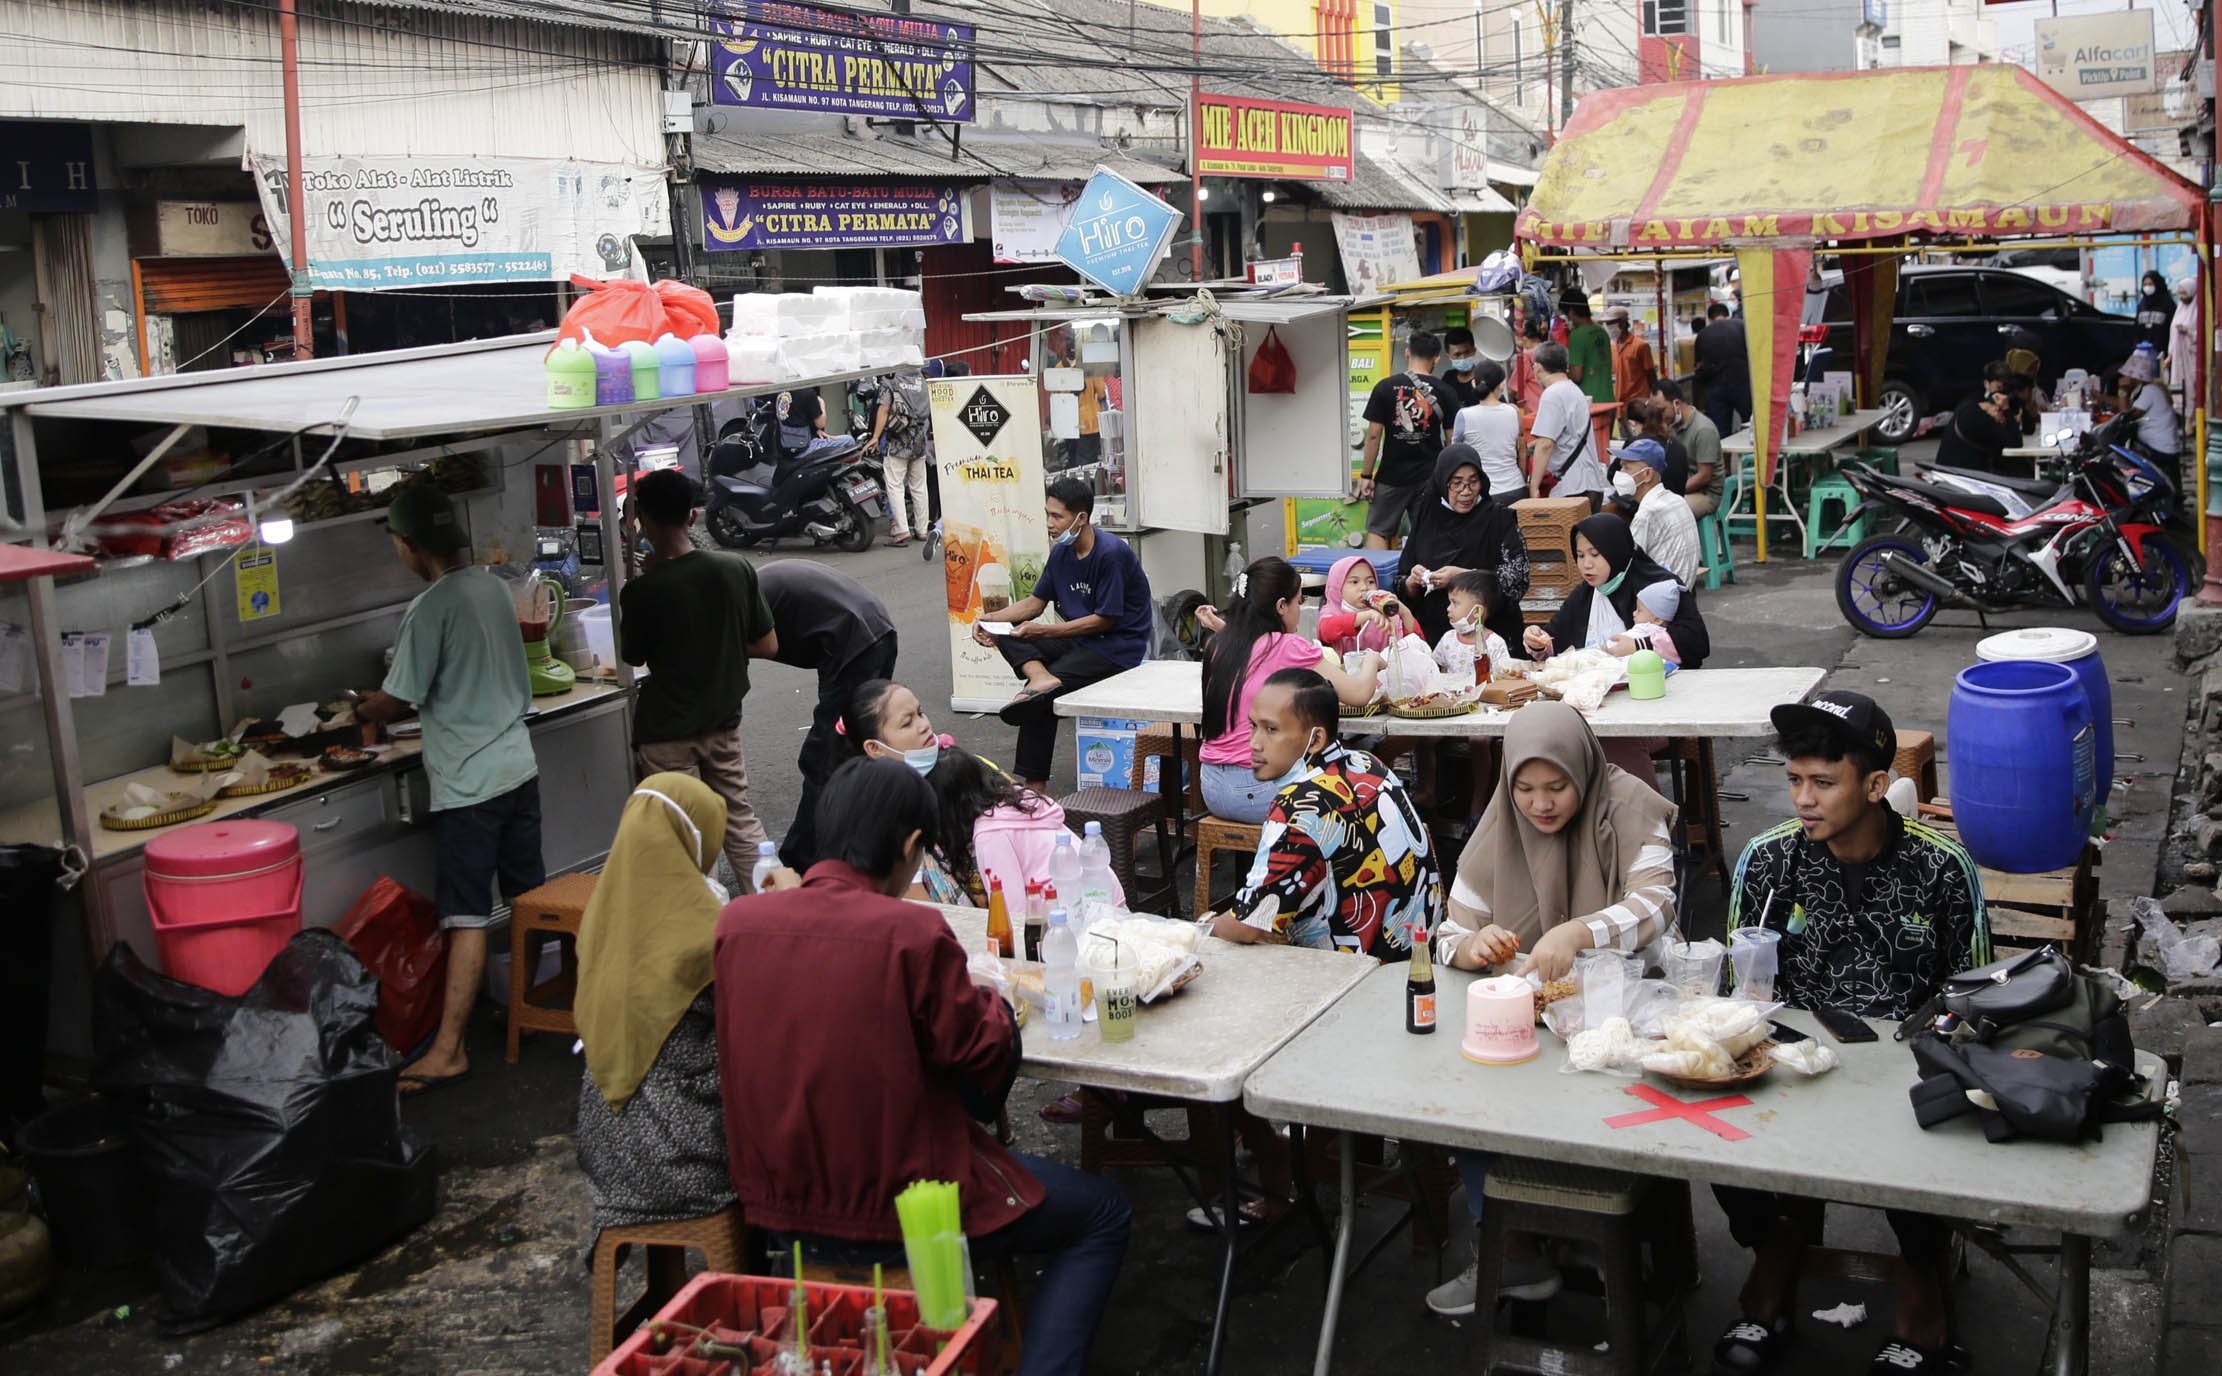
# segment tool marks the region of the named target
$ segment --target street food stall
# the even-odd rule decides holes
[[[1980,251],[1987,247],[2077,246],[2129,231],[2147,241],[2203,242],[2207,232],[2204,192],[2103,127],[2025,68],[1984,65],[1730,79],[1613,89],[1586,96],[1548,155],[1514,232],[1530,259],[1688,261],[1734,252],[1739,262],[1752,381],[1760,513],[1784,437],[1805,281],[1816,251],[1839,255],[1853,304],[1857,406],[1873,408],[1879,397],[1901,256],[1925,250]],[[2214,285],[2209,271],[2199,298],[2210,304]],[[2195,439],[2204,453],[2204,406]]]
[[[89,547],[89,567],[0,589],[0,841],[72,847],[89,865],[81,906],[54,935],[58,1045],[81,1033],[87,968],[118,941],[157,961],[145,884],[147,843],[177,825],[247,816],[293,824],[300,836],[302,925],[332,926],[380,875],[429,894],[435,871],[428,788],[411,722],[378,740],[350,721],[345,694],[381,683],[400,616],[424,585],[397,560],[381,517],[400,485],[423,481],[448,491],[469,527],[473,558],[512,580],[534,696],[529,724],[540,768],[545,863],[551,875],[598,865],[632,783],[628,671],[582,621],[612,616],[622,575],[615,482],[632,432],[662,411],[851,379],[856,373],[611,405],[550,407],[549,333],[381,354],[0,395],[12,447],[0,450],[0,534],[17,543]],[[238,777],[250,750],[268,763]]]

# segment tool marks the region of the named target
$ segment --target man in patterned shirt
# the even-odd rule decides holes
[[[1284,942],[1398,959],[1409,953],[1412,928],[1432,934],[1442,914],[1442,887],[1428,832],[1396,775],[1366,754],[1345,748],[1338,736],[1339,707],[1334,688],[1312,669],[1284,669],[1268,677],[1254,698],[1250,714],[1251,767],[1260,781],[1281,781],[1243,888],[1213,923],[1213,934],[1235,942]]]
[[[1903,819],[1884,801],[1897,737],[1886,712],[1861,694],[1833,690],[1804,705],[1779,705],[1771,713],[1798,817],[1754,838],[1740,859],[1731,892],[1729,926],[1764,926],[1782,932],[1776,996],[1796,1008],[1834,1008],[1871,1018],[1902,1019],[1916,1010],[1948,975],[1992,960],[1978,870],[1955,841],[1918,821]],[[1733,1236],[1756,1255],[1740,1297],[1741,1315],[1715,1347],[1716,1370],[1754,1374],[1772,1367],[1790,1333],[1804,1248],[1822,1241],[1822,1202],[1715,1186]],[[1969,1354],[1953,1342],[1944,1294],[1950,1225],[1931,1216],[1886,1210],[1906,1264],[1898,1272],[1895,1335],[1870,1364],[1871,1374],[1954,1372],[1965,1369]]]

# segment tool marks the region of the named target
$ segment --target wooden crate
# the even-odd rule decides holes
[[[2011,873],[1979,868],[1994,946],[2002,955],[2044,944],[2055,944],[2073,959],[2085,957],[2088,937],[2095,930],[2089,918],[2096,905],[2098,848],[2086,845],[2075,865],[2042,873]],[[1921,810],[1925,822],[1957,840],[1949,808],[1925,804]]]

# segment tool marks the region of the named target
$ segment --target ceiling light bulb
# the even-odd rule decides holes
[[[1276,194],[1272,189],[1266,189],[1261,194],[1262,202],[1270,204],[1276,201]]]

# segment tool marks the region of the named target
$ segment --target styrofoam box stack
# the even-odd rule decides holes
[[[828,333],[845,327],[837,318],[838,308],[834,301],[814,294],[756,292],[735,295],[733,305],[733,323],[729,333],[733,338],[769,338],[777,340]]]

